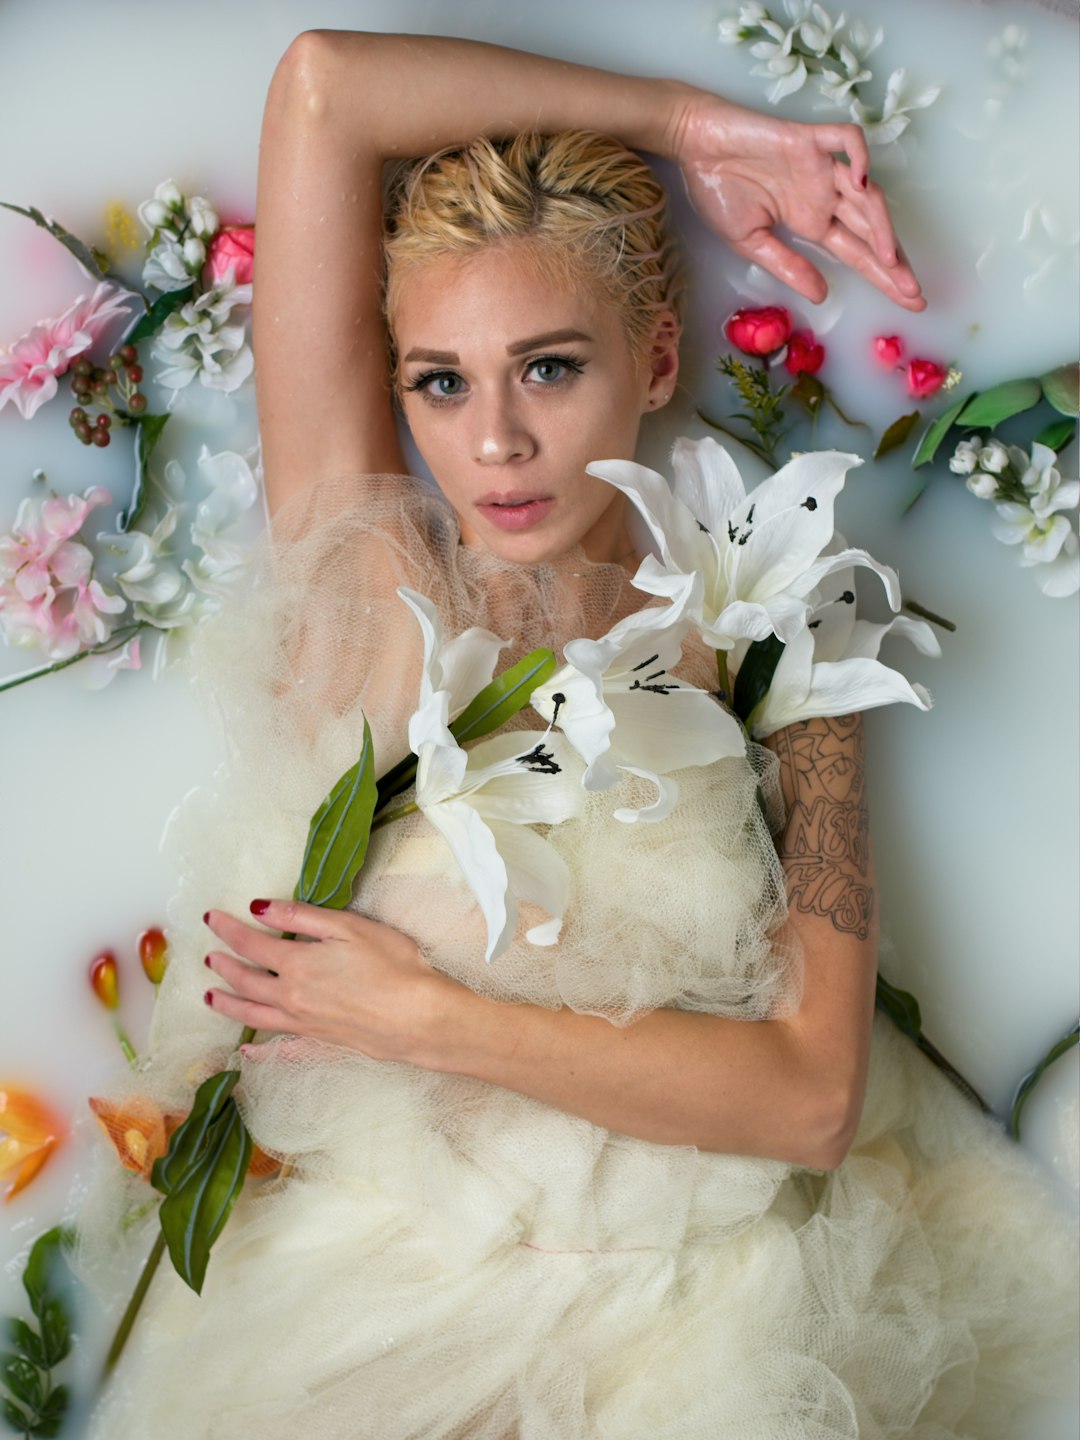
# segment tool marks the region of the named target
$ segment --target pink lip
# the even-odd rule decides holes
[[[488,492],[476,502],[477,509],[496,527],[508,531],[516,531],[526,529],[539,522],[550,510],[555,503],[555,498],[550,496],[533,495],[523,491]]]

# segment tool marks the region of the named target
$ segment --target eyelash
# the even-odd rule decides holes
[[[429,393],[426,387],[444,376],[460,377],[456,371],[445,369],[426,371],[402,388],[407,393],[420,393],[426,402],[437,407],[445,406],[457,400],[457,395],[440,396]],[[558,364],[573,375],[581,375],[588,361],[576,355],[551,354],[535,357],[526,363],[525,373],[540,364]],[[555,388],[567,383],[570,377],[565,375],[556,380],[539,382],[545,388]]]

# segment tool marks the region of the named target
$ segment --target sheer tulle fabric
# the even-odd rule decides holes
[[[256,1143],[287,1163],[280,1178],[250,1184],[215,1251],[201,1299],[169,1273],[159,1274],[115,1383],[95,1415],[94,1440],[318,1436],[320,1440],[579,1440],[583,1437],[729,1437],[734,1440],[1008,1437],[1015,1404],[1060,1385],[1075,1326],[1075,1261],[1065,1225],[1033,1169],[904,1041],[879,1020],[864,1118],[852,1156],[833,1174],[630,1139],[486,1083],[371,1060],[337,1048],[275,1042],[268,1058],[244,1064],[239,1099]],[[196,1082],[230,1057],[238,1029],[205,1010],[202,912],[210,905],[243,915],[252,895],[292,893],[309,818],[334,779],[355,759],[366,713],[382,771],[401,756],[419,681],[420,631],[393,591],[404,583],[435,600],[449,635],[479,624],[512,641],[504,656],[604,631],[644,601],[623,570],[576,557],[528,570],[460,546],[451,511],[409,479],[326,482],[280,514],[243,593],[196,640],[190,672],[218,707],[230,750],[222,775],[187,800],[170,833],[183,879],[169,918],[174,957],[155,1014],[151,1067],[119,1085],[183,1109]],[[680,804],[661,824],[619,825],[611,810],[644,799],[637,780],[589,798],[583,818],[550,830],[576,886],[559,945],[538,949],[523,938],[540,913],[524,909],[517,941],[487,967],[483,923],[441,836],[419,815],[379,832],[351,904],[415,936],[432,964],[486,995],[597,1014],[621,1026],[662,1005],[763,1020],[798,1003],[798,959],[771,939],[784,916],[783,882],[758,797],[777,803],[768,756],[753,757],[679,772]],[[105,1291],[124,1254],[149,1248],[147,1228],[120,1223],[146,1192],[112,1166],[83,1208],[82,1267]],[[710,656],[687,652],[684,673],[707,688]]]

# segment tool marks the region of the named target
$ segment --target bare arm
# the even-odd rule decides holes
[[[477,42],[435,37],[312,31],[295,39],[276,70],[265,107],[258,182],[258,276],[253,300],[258,399],[270,510],[317,478],[331,474],[399,471],[403,468],[393,420],[380,301],[383,165],[390,160],[427,153],[481,134],[506,135],[525,129],[592,128],[615,134],[629,145],[673,158],[683,164],[691,194],[706,220],[735,247],[816,301],[826,285],[812,265],[776,238],[773,227],[781,223],[823,244],[907,308],[922,308],[917,282],[896,252],[887,210],[875,185],[864,186],[867,158],[860,130],[851,125],[807,126],[756,114],[678,81],[633,78]],[[832,151],[846,151],[851,166],[833,159]]]
[[[212,991],[213,1008],[242,1023],[348,1045],[370,1055],[473,1076],[515,1090],[606,1127],[653,1141],[778,1158],[827,1169],[843,1159],[858,1125],[865,1083],[876,966],[876,928],[865,807],[861,725],[857,717],[799,723],[775,737],[790,816],[780,849],[790,892],[790,929],[804,949],[805,979],[802,1003],[794,1016],[755,1022],[674,1010],[658,1010],[625,1029],[573,1011],[491,1001],[427,968],[409,937],[358,916],[282,901],[269,904],[263,924],[320,938],[319,946],[278,940],[216,910],[209,917],[212,930],[246,960],[279,972],[275,979],[219,951],[211,956],[212,967],[237,992]]]

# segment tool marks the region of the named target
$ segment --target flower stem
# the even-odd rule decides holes
[[[132,1068],[136,1070],[138,1063],[138,1056],[118,1017],[113,1017],[113,1026],[116,1037],[125,1057]]]
[[[108,1378],[120,1357],[147,1291],[164,1253],[166,1244],[164,1232],[159,1230],[152,1249],[144,1265],[136,1286],[106,1356],[101,1377],[102,1383]]]
[[[714,420],[699,409],[696,411],[697,417],[712,428],[724,434],[749,450],[759,458],[774,471],[778,468],[774,460],[767,452],[764,447],[753,440],[739,435],[723,424]]]
[[[727,654],[726,650],[716,649],[716,655],[718,678],[718,688],[722,699],[726,702],[730,702],[731,696],[727,660]]]
[[[954,632],[957,628],[956,623],[931,611],[915,601],[908,599],[903,602],[903,608],[950,632]]]
[[[59,671],[92,655],[109,653],[120,648],[139,631],[146,628],[154,628],[149,621],[138,621],[120,631],[116,631],[105,641],[90,647],[64,659],[0,682],[0,692],[12,689],[39,677]]]
[[[372,821],[371,829],[374,830],[403,817],[411,813],[417,812],[419,808],[418,804],[414,801],[384,812],[379,815]]]

